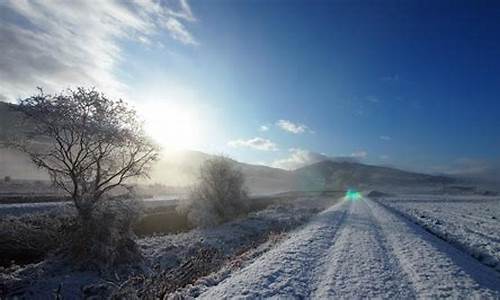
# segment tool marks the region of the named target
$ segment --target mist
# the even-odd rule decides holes
[[[0,177],[3,178],[7,176],[11,177],[12,179],[27,180],[48,180],[50,179],[48,175],[45,171],[38,169],[29,159],[25,154],[18,152],[14,150],[4,148],[0,148]]]

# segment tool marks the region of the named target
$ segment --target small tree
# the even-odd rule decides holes
[[[198,226],[208,226],[217,224],[234,218],[248,211],[248,199],[244,176],[240,169],[236,167],[233,161],[223,156],[219,156],[208,160],[204,162],[200,169],[200,174],[199,183],[195,185],[191,192],[186,206],[180,210],[187,210],[188,220]]]
[[[95,222],[92,218],[93,213],[109,192],[124,183],[129,178],[147,175],[150,166],[158,157],[158,148],[145,134],[135,111],[127,106],[122,100],[114,101],[92,89],[78,88],[65,94],[55,95],[44,94],[41,88],[39,94],[20,101],[16,109],[25,117],[21,136],[10,141],[10,145],[27,154],[37,166],[48,171],[53,183],[68,193],[74,202],[82,228],[91,228],[89,222]]]

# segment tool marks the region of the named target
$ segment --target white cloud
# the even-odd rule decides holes
[[[372,103],[379,103],[380,101],[381,100],[377,97],[373,96],[370,96],[366,97],[367,101],[371,102]]]
[[[359,151],[355,152],[348,156],[328,156],[327,154],[315,152],[303,149],[295,148],[289,149],[290,155],[285,158],[277,160],[271,163],[272,167],[280,168],[290,170],[298,169],[299,168],[319,162],[327,160],[335,162],[339,162],[358,163],[363,159],[367,157],[367,151]]]
[[[381,139],[379,140],[389,141],[393,139],[391,137],[386,135],[383,135],[379,137]]]
[[[395,82],[400,80],[400,78],[399,74],[395,74],[393,75],[389,75],[381,77],[381,80],[387,82]]]
[[[165,26],[168,30],[169,31],[172,38],[179,41],[184,44],[198,45],[198,43],[191,34],[179,20],[172,17],[171,17],[165,22]]]
[[[380,160],[388,160],[390,158],[389,155],[381,155],[379,156]]]
[[[366,158],[368,154],[367,152],[363,150],[358,150],[360,151],[356,151],[352,153],[351,152],[351,157],[353,157],[358,159],[362,159]]]
[[[364,116],[365,114],[365,112],[363,108],[358,108],[360,109],[355,110],[354,114],[358,116]]]
[[[277,151],[278,149],[277,145],[271,141],[260,137],[256,137],[251,139],[246,140],[240,139],[229,141],[228,144],[231,147],[239,148],[240,147],[246,147],[264,151]]]
[[[294,123],[288,120],[285,120],[281,119],[276,122],[276,125],[281,128],[281,129],[294,134],[300,134],[305,132],[308,131],[313,134],[313,131],[309,129],[306,125],[298,123]]]
[[[268,164],[266,162],[262,161],[257,161],[253,162],[249,162],[254,165],[264,166],[268,166]]]
[[[57,92],[67,87],[73,87],[77,85],[94,86],[110,94],[119,95],[124,93],[127,87],[117,79],[114,72],[123,55],[122,41],[126,40],[148,45],[152,44],[150,40],[163,31],[169,33],[172,38],[186,44],[195,45],[196,41],[186,29],[185,23],[195,21],[188,3],[182,0],[174,8],[155,0],[133,1],[110,0],[97,2],[84,0],[62,1],[44,1],[40,0],[26,1],[7,0],[0,2],[0,77],[2,97],[11,100],[32,94],[37,86],[43,87],[49,92]]]
[[[265,125],[261,125],[259,128],[259,131],[266,132],[264,131],[269,131],[270,127],[269,129],[269,126]]]
[[[271,165],[273,167],[285,169],[292,170],[305,166],[318,162],[330,159],[329,157],[323,154],[302,149],[292,148],[288,150],[290,151],[290,156],[286,158],[274,161]]]
[[[182,9],[175,11],[170,11],[170,15],[171,13],[172,15],[189,21],[196,21],[196,19],[194,16],[188,3],[187,0],[179,0],[180,8]]]

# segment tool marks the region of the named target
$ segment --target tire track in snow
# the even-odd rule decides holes
[[[317,285],[313,290],[311,297],[316,299],[347,298],[372,298],[377,297],[407,299],[411,299],[416,297],[412,284],[406,275],[402,271],[398,259],[393,253],[384,236],[381,229],[364,200],[357,200],[350,203],[350,208],[346,222],[342,225],[346,227],[341,233],[327,255],[324,259],[324,268],[318,270],[318,276],[315,281]]]
[[[496,272],[486,267],[464,253],[432,235],[420,227],[401,217],[369,199],[353,202],[345,201],[326,210],[303,228],[292,233],[289,238],[245,268],[236,272],[218,285],[206,291],[200,298],[215,299],[240,298],[267,298],[271,297],[286,298],[396,298],[400,299],[449,297],[454,298],[489,298],[500,299],[500,278]]]
[[[316,271],[320,257],[323,257],[334,242],[339,229],[345,220],[348,206],[346,202],[342,202],[324,211],[304,227],[292,233],[291,237],[247,267],[240,270],[199,297],[203,299],[215,299],[241,297],[250,298],[289,297],[298,298],[307,297],[310,293],[310,283]]]

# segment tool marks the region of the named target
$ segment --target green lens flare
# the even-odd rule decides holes
[[[362,197],[361,193],[352,189],[348,189],[345,195],[345,199],[353,201],[361,199]]]

